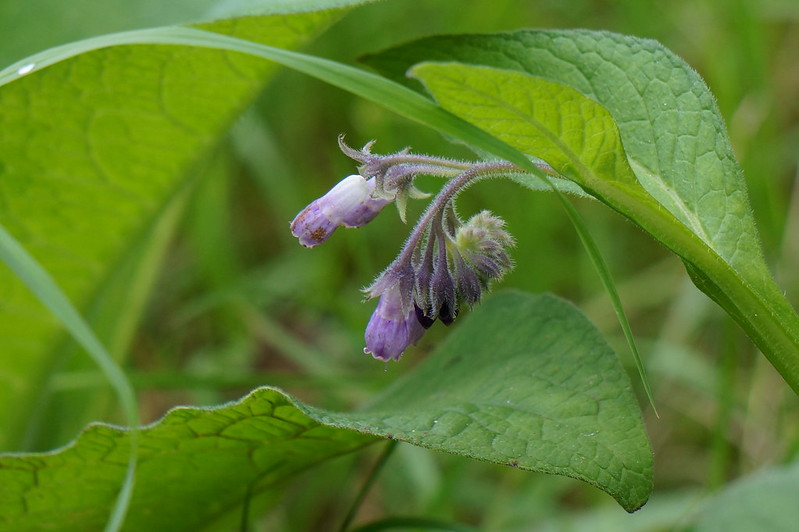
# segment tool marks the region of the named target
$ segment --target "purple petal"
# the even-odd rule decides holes
[[[420,339],[424,331],[416,316],[415,310],[411,308],[410,312],[403,312],[399,287],[394,287],[382,295],[365,331],[365,339],[366,345],[364,352],[384,361],[392,360],[398,360],[403,352],[409,345],[414,344]]]
[[[455,277],[458,296],[470,306],[475,304],[480,300],[482,292],[481,284],[477,274],[467,265],[459,253],[456,252],[454,258],[456,265],[456,272]]]
[[[450,273],[446,254],[444,244],[439,242],[441,247],[435,264],[433,273],[430,280],[430,295],[432,311],[429,317],[434,318],[438,318],[446,325],[450,325],[458,313],[458,309],[455,284]]]
[[[341,219],[341,224],[348,228],[356,228],[361,227],[373,220],[390,201],[388,200],[369,198],[357,206]]]
[[[451,307],[447,301],[444,301],[438,311],[438,317],[443,324],[447,326],[451,325],[458,314],[459,310],[457,306]]]
[[[293,236],[297,237],[302,245],[309,248],[315,247],[327,240],[336,228],[337,224],[330,220],[320,209],[318,204],[320,200],[315,200],[296,216],[290,225],[291,232]]]
[[[424,310],[418,306],[414,304],[414,308],[417,319],[422,327],[425,329],[429,329],[433,324],[435,322],[435,318],[431,318],[426,315]]]
[[[296,216],[291,225],[292,234],[298,238],[301,244],[309,248],[323,243],[340,224],[346,227],[359,227],[371,221],[391,200],[372,198],[371,194],[375,186],[373,178],[368,181],[358,174],[348,176],[337,184],[323,196],[314,201]]]
[[[359,175],[355,174],[347,177],[334,186],[331,190],[318,200],[319,209],[333,222],[337,224],[341,224],[343,219],[348,216],[366,200],[369,199],[370,190],[365,179]]]
[[[348,212],[341,220],[341,224],[348,228],[356,228],[365,225],[376,217],[385,206],[391,203],[392,199],[376,198],[372,197],[376,184],[375,178],[371,178],[365,182],[368,192],[362,201]]]

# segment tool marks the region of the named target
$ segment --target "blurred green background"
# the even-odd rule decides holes
[[[276,385],[317,406],[339,409],[356,408],[424,357],[448,331],[438,324],[398,363],[387,367],[362,354],[362,332],[375,303],[362,304],[359,290],[389,263],[410,231],[391,210],[361,230],[339,231],[325,245],[310,251],[300,247],[287,230],[293,215],[355,168],[335,147],[341,132],[354,147],[376,138],[375,152],[386,153],[411,145],[416,152],[471,158],[471,152],[373,105],[301,75],[283,69],[208,159],[203,175],[164,264],[134,340],[126,369],[139,392],[145,421],[153,421],[175,404],[214,404],[238,397],[257,385]],[[660,418],[641,400],[656,459],[656,495],[643,511],[628,517],[608,496],[571,480],[521,472],[401,445],[362,510],[363,519],[390,514],[424,515],[469,523],[486,530],[579,529],[678,530],[700,496],[760,467],[794,460],[799,450],[799,401],[739,329],[691,284],[678,260],[630,224],[598,203],[576,200],[614,274],[647,368]],[[317,38],[305,51],[352,64],[360,55],[428,34],[501,31],[524,27],[601,29],[657,39],[692,65],[705,79],[716,96],[750,188],[750,197],[769,262],[793,304],[799,302],[799,192],[796,186],[799,155],[799,4],[794,0],[542,0],[538,1],[388,0],[356,8]],[[505,218],[519,246],[512,252],[517,266],[500,286],[553,292],[576,302],[616,347],[637,390],[641,387],[609,302],[563,211],[548,193],[533,194],[509,182],[493,181],[479,184],[463,194],[459,206],[464,216],[486,207]],[[105,32],[177,22],[189,3],[99,1],[71,3],[37,0],[0,3],[0,63],[4,65],[49,46]],[[285,503],[261,525],[264,530],[327,530],[340,520],[378,449],[360,456],[346,457],[307,473],[287,495]],[[67,370],[58,377],[55,401],[105,385],[100,374]],[[50,448],[70,440],[80,424],[64,418],[62,427],[40,435],[32,448]],[[441,183],[434,179],[420,179],[419,187],[432,192]],[[215,2],[192,3],[199,19]],[[410,205],[409,220],[422,210],[424,201]]]

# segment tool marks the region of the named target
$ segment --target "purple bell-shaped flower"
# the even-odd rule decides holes
[[[384,291],[380,297],[378,304],[365,330],[365,338],[366,346],[363,352],[383,361],[398,360],[405,349],[409,346],[418,342],[425,330],[418,319],[415,307],[412,302],[404,302],[399,284],[395,284]]]
[[[292,234],[297,237],[302,245],[309,248],[315,247],[327,240],[337,227],[342,226],[349,228],[361,227],[371,221],[392,200],[372,197],[375,185],[374,178],[367,180],[360,175],[355,174],[347,177],[341,181],[323,196],[313,201],[295,217],[290,226]]]

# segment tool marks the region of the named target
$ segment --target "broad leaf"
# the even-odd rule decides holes
[[[555,297],[506,292],[495,295],[469,314],[433,355],[363,410],[349,413],[330,412],[304,405],[274,389],[260,388],[238,403],[212,409],[179,408],[139,434],[139,470],[126,527],[131,530],[195,530],[239,507],[249,488],[253,494],[273,500],[279,486],[297,471],[331,457],[355,450],[383,436],[438,450],[526,469],[578,478],[608,492],[630,512],[644,504],[652,488],[652,455],[628,378],[611,349],[575,307]],[[63,523],[66,515],[75,529],[98,529],[125,471],[127,431],[105,425],[94,425],[73,444],[57,453],[0,457],[0,530],[40,530]]]
[[[629,380],[615,355],[600,334],[574,306],[551,295],[533,296],[515,292],[500,292],[477,307],[431,357],[365,409],[351,414],[319,415],[326,422],[413,443],[420,446],[535,471],[558,474],[581,479],[608,492],[629,512],[644,505],[652,488],[652,455]]]
[[[771,279],[760,249],[741,172],[733,156],[721,116],[707,87],[689,66],[654,41],[593,31],[525,31],[499,35],[442,37],[419,41],[368,59],[371,64],[397,76],[417,61],[448,61],[447,65],[423,66],[414,70],[443,106],[522,151],[543,158],[594,195],[635,222],[682,257],[695,283],[738,321],[793,388],[799,392],[799,318]],[[459,66],[451,61],[493,68]],[[544,91],[549,95],[544,99],[533,99]]]
[[[280,495],[280,487],[297,472],[324,460],[356,450],[374,441],[373,437],[321,425],[301,412],[286,395],[274,389],[260,388],[239,402],[214,409],[180,408],[173,410],[160,422],[140,432],[137,480],[124,530],[143,530],[196,531],[222,520],[237,522],[236,514],[249,493],[273,501]],[[6,456],[0,459],[0,530],[102,530],[126,469],[128,438],[126,431],[107,425],[92,425],[70,446],[53,454]]]
[[[414,63],[425,61],[454,61],[522,72],[568,86],[602,105],[616,124],[625,151],[616,146],[614,158],[626,159],[643,188],[725,259],[760,287],[766,283],[769,275],[761,258],[757,234],[747,200],[745,183],[731,149],[724,124],[710,92],[696,73],[680,59],[654,41],[604,32],[579,31],[525,31],[496,35],[446,37],[427,39],[368,58],[367,62],[395,77],[398,69],[404,71]],[[630,181],[630,168],[623,163],[616,180]],[[506,100],[512,106],[523,98]],[[591,131],[585,131],[585,138],[591,137]]]
[[[99,333],[120,357],[142,301],[125,297],[107,298],[104,290],[136,285],[137,296],[145,293],[158,257],[142,262],[122,284],[111,276],[151,253],[137,237],[148,231],[148,226],[161,227],[159,241],[166,236],[161,215],[176,218],[168,206],[193,181],[199,162],[264,84],[274,66],[262,60],[203,48],[145,45],[102,49],[80,54],[46,68],[37,63],[0,83],[0,222],[46,268],[80,310],[94,309],[95,316],[111,325]],[[61,329],[9,270],[0,269],[0,336],[3,340],[0,367],[0,450],[43,445],[35,431],[36,423],[52,424],[44,409],[49,396],[41,393],[53,372],[65,364]],[[296,46],[331,19],[331,12],[310,12],[289,16],[262,16],[205,24],[204,28],[284,47]],[[132,246],[140,246],[136,256],[130,254]]]

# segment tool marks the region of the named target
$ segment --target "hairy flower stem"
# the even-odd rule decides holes
[[[432,168],[445,168],[458,171],[459,173],[472,167],[474,163],[440,157],[414,154],[400,153],[398,154],[381,155],[381,162],[387,167],[397,165],[409,165],[428,166]]]
[[[492,161],[483,163],[472,164],[469,168],[447,182],[419,219],[397,258],[388,269],[390,270],[402,264],[406,264],[411,260],[414,250],[424,236],[426,229],[437,216],[441,217],[447,204],[453,199],[456,194],[477,180],[496,174],[524,171],[514,164],[502,161]]]
[[[384,155],[374,156],[370,153],[370,149],[374,141],[370,142],[360,151],[348,147],[343,141],[343,137],[339,137],[339,145],[342,151],[347,155],[366,164],[371,164],[376,160],[380,161],[375,167],[386,169],[393,166],[402,165],[427,166],[440,170],[445,169],[457,170],[459,174],[473,165],[471,162],[426,155],[408,153],[409,147],[397,153]]]
[[[443,167],[439,164],[406,164],[394,166],[386,174],[386,180],[383,186],[386,190],[396,188],[401,185],[407,180],[409,175],[429,175],[437,177],[452,178],[462,173],[465,169],[452,167]]]

